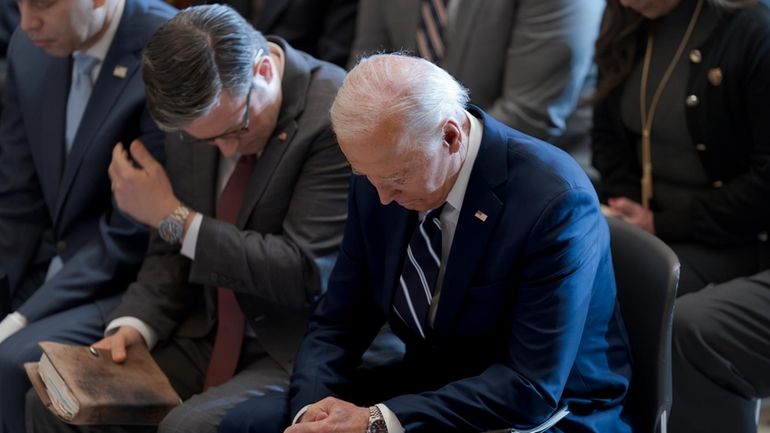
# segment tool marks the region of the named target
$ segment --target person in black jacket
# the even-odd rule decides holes
[[[658,236],[674,249],[683,264],[674,321],[674,401],[669,431],[675,432],[756,431],[753,398],[770,395],[770,277],[770,248],[766,236],[770,221],[770,10],[767,0],[609,0],[601,32],[597,47],[597,61],[600,71],[593,131],[593,161],[601,176],[600,190],[608,205],[608,212]]]

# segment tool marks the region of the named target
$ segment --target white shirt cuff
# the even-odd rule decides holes
[[[385,405],[380,403],[375,405],[379,408],[384,420],[385,421],[388,433],[404,433],[405,431],[403,427],[398,419],[394,413]],[[310,405],[306,405],[297,413],[292,421],[292,425],[296,424],[300,418],[307,410]]]
[[[379,408],[384,420],[385,421],[388,433],[404,433],[404,429],[399,420],[396,416],[388,407],[381,403],[375,405]]]
[[[292,421],[292,425],[296,424],[300,418],[307,410],[310,405],[306,405],[297,413]]]
[[[13,312],[6,315],[5,318],[0,321],[0,343],[26,326],[28,321],[25,316],[17,312]]]
[[[201,214],[196,212],[185,234],[180,252],[184,256],[194,261],[198,237],[203,217]]]
[[[142,336],[148,348],[152,350],[156,344],[158,339],[157,332],[144,322],[137,318],[129,316],[124,316],[115,319],[109,323],[104,333],[105,337],[115,333],[120,326],[129,326],[137,330]]]

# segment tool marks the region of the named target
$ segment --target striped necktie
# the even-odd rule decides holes
[[[444,32],[448,22],[447,7],[448,0],[421,0],[420,17],[419,24],[416,36],[417,50],[420,56],[436,64],[440,64],[444,56],[445,51],[444,36]]]
[[[416,227],[408,245],[407,252],[398,286],[394,295],[393,307],[396,314],[423,339],[427,336],[426,329],[428,313],[440,268],[441,258],[441,223],[439,218],[443,205],[427,213],[425,217]]]

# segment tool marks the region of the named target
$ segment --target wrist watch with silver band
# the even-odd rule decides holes
[[[367,409],[369,409],[369,414],[368,425],[366,433],[388,433],[388,429],[383,416],[378,406],[372,406]]]
[[[159,236],[168,243],[173,244],[181,243],[184,235],[184,229],[186,221],[191,211],[184,205],[180,204],[175,210],[160,222],[158,229]]]

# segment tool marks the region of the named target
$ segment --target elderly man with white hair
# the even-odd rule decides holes
[[[632,428],[620,417],[630,378],[629,349],[618,307],[610,255],[609,233],[592,186],[580,168],[565,152],[501,124],[468,102],[467,92],[446,72],[425,60],[398,55],[378,55],[362,60],[346,78],[330,111],[338,141],[354,172],[349,195],[348,219],[341,249],[326,295],[313,315],[295,363],[289,395],[276,394],[248,401],[231,411],[220,426],[220,432],[281,431],[288,433],[325,432],[347,433],[484,431],[512,428],[522,431],[629,432]],[[393,365],[362,369],[361,356],[385,322],[406,345],[405,357]]]

